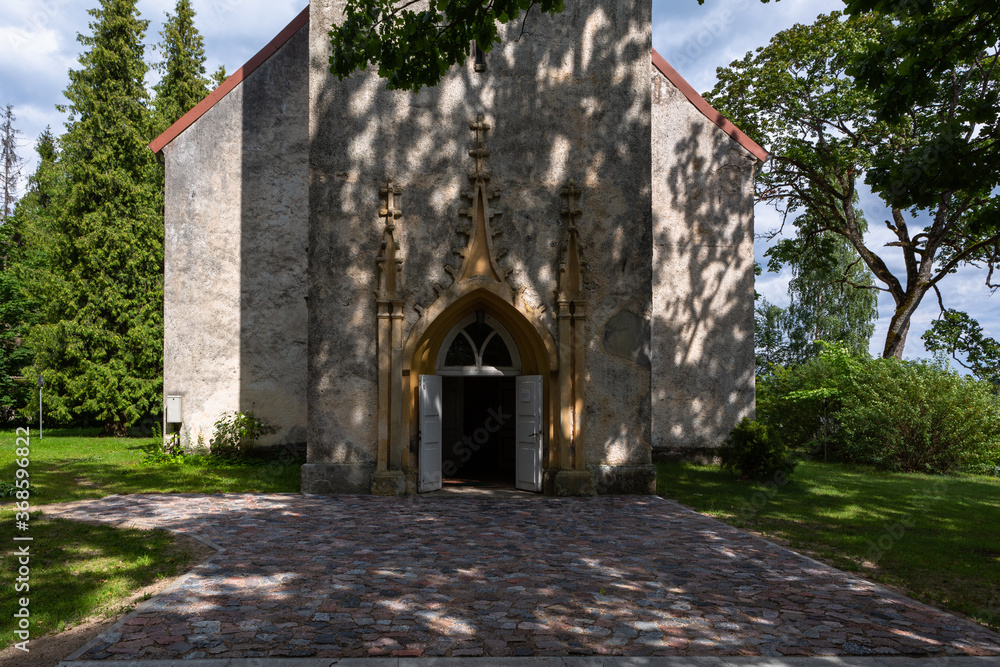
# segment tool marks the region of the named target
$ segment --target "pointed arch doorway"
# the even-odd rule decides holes
[[[515,340],[501,322],[480,308],[456,322],[444,337],[437,351],[433,374],[419,374],[418,411],[418,491],[425,492],[439,490],[447,482],[512,487],[539,493],[542,488],[544,397],[543,376],[523,374],[521,355]]]

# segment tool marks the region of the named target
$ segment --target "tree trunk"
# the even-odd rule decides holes
[[[891,322],[887,335],[882,357],[887,358],[894,357],[898,359],[902,359],[903,352],[910,323],[909,315],[906,318],[904,323],[898,315],[894,315]]]
[[[104,424],[101,432],[98,436],[103,437],[123,437],[128,434],[128,430],[123,421],[114,419],[108,419]]]
[[[903,303],[898,305],[889,325],[882,357],[887,358],[894,357],[901,360],[912,316],[927,290],[922,290],[915,290],[915,293],[905,295]]]

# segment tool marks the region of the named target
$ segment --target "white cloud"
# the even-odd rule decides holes
[[[75,66],[82,47],[76,40],[77,33],[89,33],[87,7],[98,5],[96,0],[5,0],[0,22],[0,104],[13,104],[26,142],[21,155],[33,157],[33,143],[47,124],[58,134],[62,132],[62,117],[54,106],[63,102],[68,70]],[[843,8],[840,0],[788,0],[765,4],[755,0],[710,0],[704,5],[653,0],[653,45],[700,93],[714,87],[716,69],[768,42],[774,33],[798,23],[812,22],[818,14]],[[231,74],[265,45],[307,5],[306,0],[193,0],[197,27],[204,37],[209,73],[222,63]],[[947,305],[966,310],[996,337],[1000,337],[1000,318],[987,300],[988,291],[982,287],[980,274],[964,269],[941,285]],[[150,49],[159,39],[165,12],[173,12],[174,0],[140,0],[141,16],[151,22],[146,34],[147,60],[156,61],[160,55]],[[936,298],[922,304],[910,332],[907,354],[924,354],[919,334],[936,313]],[[775,303],[786,303],[787,271],[778,275],[762,275],[757,288]],[[884,242],[879,228],[886,213],[877,198],[868,194],[861,201],[871,223],[872,237]],[[769,207],[756,207],[758,234],[781,224],[777,213]],[[880,300],[880,326],[883,337],[891,310],[891,299]],[[766,246],[757,242],[758,260]],[[892,268],[897,271],[902,267],[893,259]],[[153,73],[147,82],[157,79]]]
[[[700,6],[693,4],[682,6],[664,0],[653,0],[653,45],[698,92],[710,90],[716,83],[716,68],[726,65],[761,46],[766,45],[774,34],[797,23],[812,23],[819,14],[844,9],[841,0],[783,0],[779,3],[762,3],[757,0],[711,0]],[[1000,339],[1000,314],[988,299],[990,292],[983,285],[984,272],[964,267],[940,283],[945,306],[965,311],[978,320],[988,334]],[[891,215],[879,198],[864,187],[860,203],[869,222],[868,242],[883,258],[892,272],[905,282],[905,273],[902,254],[897,248],[885,248],[883,244],[896,239],[883,223]],[[920,336],[929,326],[939,311],[936,295],[930,292],[911,319],[905,354],[907,358],[927,357]],[[755,210],[755,229],[758,235],[755,247],[757,259],[766,271],[767,258],[762,255],[771,244],[758,237],[781,226],[781,215],[770,206],[756,205]],[[786,268],[780,274],[766,273],[757,279],[756,289],[772,303],[788,305],[787,287],[791,272]],[[873,354],[880,354],[894,307],[893,299],[887,294],[881,292],[878,304],[879,318],[870,348]],[[923,224],[907,216],[912,235]]]

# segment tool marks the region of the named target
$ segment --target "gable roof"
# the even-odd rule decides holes
[[[309,21],[309,7],[307,6],[270,42],[217,88],[149,144],[149,148],[157,153],[209,110],[276,52]],[[657,51],[652,49],[652,65],[677,87],[696,108],[710,120],[761,161],[766,161],[769,153],[741,131],[699,95],[681,75],[677,73]]]
[[[211,93],[174,123],[148,145],[156,154],[203,115],[276,52],[294,35],[304,26],[308,24],[309,14],[308,6],[289,23],[277,36]]]
[[[652,54],[652,60],[654,67],[662,73],[699,111],[762,162],[766,161],[769,156],[768,152],[751,139],[713,107],[699,94],[692,87],[654,48]]]

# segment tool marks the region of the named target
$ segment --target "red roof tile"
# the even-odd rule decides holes
[[[217,88],[149,144],[149,148],[156,152],[161,150],[224,97],[279,49],[296,33],[309,22],[309,7],[307,7],[294,19],[269,43],[226,80]]]
[[[652,54],[652,60],[654,67],[670,80],[700,112],[750,152],[762,162],[767,160],[769,156],[768,152],[751,139],[713,107],[699,94],[692,87],[654,48]]]

